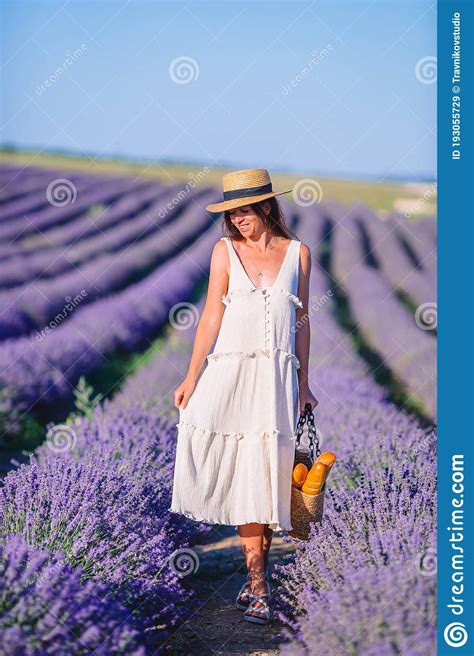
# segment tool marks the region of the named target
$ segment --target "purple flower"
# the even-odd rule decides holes
[[[21,533],[30,545],[53,552],[62,551],[67,562],[83,569],[85,579],[92,579],[106,583],[119,593],[127,607],[140,612],[147,626],[170,627],[180,618],[179,606],[190,598],[190,594],[185,591],[178,576],[169,565],[169,560],[179,541],[173,535],[165,505],[155,497],[149,499],[141,480],[121,474],[111,465],[112,459],[91,455],[86,464],[69,459],[47,456],[40,465],[31,457],[31,463],[9,473],[0,492],[0,524],[3,533]],[[187,545],[181,541],[180,548]]]
[[[93,652],[98,656],[127,653],[136,656],[145,656],[145,647],[140,645],[140,626],[132,616],[131,612],[116,598],[111,587],[92,580],[83,581],[84,573],[82,569],[68,564],[63,553],[38,549],[29,545],[22,535],[5,536],[0,552],[0,651],[7,656],[34,655],[89,654]]]

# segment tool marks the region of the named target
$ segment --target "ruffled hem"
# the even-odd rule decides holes
[[[250,523],[268,524],[271,529],[277,531],[288,531],[293,530],[292,525],[286,526],[282,526],[277,522],[272,522],[268,520],[254,519],[250,519],[233,518],[231,522],[229,518],[207,518],[199,514],[192,513],[191,511],[174,509],[170,507],[169,512],[180,514],[191,520],[208,524],[216,524],[234,526],[244,525]]]
[[[258,293],[264,296],[269,295],[270,291],[277,291],[286,295],[289,299],[294,305],[296,307],[302,308],[303,304],[301,300],[295,295],[281,288],[273,290],[271,287],[266,289],[262,288],[255,288],[251,289],[241,288],[237,288],[228,292],[222,296],[222,301],[225,305],[229,305],[231,301],[233,296],[243,296],[254,293]]]
[[[212,430],[184,421],[180,421],[174,425],[178,428],[183,427],[193,430],[191,432],[200,432],[210,436],[211,435],[219,435],[223,437],[230,437],[233,439],[240,440],[246,437],[261,439],[269,439],[272,437],[278,437],[283,434],[278,429],[268,430],[242,431],[238,432],[234,431],[220,431]],[[287,438],[295,442],[296,439],[296,435],[292,435]]]
[[[269,357],[279,352],[285,355],[296,369],[300,369],[300,362],[296,355],[283,350],[277,347],[270,348],[256,349],[255,350],[248,352],[239,351],[217,352],[212,353],[207,356],[207,360],[212,361],[232,359],[254,358],[262,356]]]

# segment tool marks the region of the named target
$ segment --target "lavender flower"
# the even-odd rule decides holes
[[[32,456],[30,465],[23,465],[17,470],[9,473],[0,492],[0,526],[3,534],[21,533],[30,545],[51,551],[63,551],[67,562],[82,568],[86,579],[92,578],[108,584],[120,593],[126,606],[143,614],[147,626],[169,627],[180,618],[179,606],[191,597],[183,588],[179,578],[169,565],[168,560],[176,546],[169,528],[169,518],[163,503],[159,504],[155,496],[151,501],[145,495],[143,485],[117,473],[110,465],[110,460],[91,455],[87,464],[55,457],[45,458],[40,467]]]
[[[0,651],[7,656],[39,655],[58,656],[68,653],[79,656],[93,653],[99,656],[114,654],[130,654],[134,656],[145,656],[145,646],[140,645],[140,627],[130,612],[115,596],[110,587],[92,580],[82,581],[84,574],[81,568],[68,565],[62,552],[51,552],[31,547],[21,535],[6,536],[0,550]]]

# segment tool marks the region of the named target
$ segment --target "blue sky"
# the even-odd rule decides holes
[[[434,3],[421,1],[285,2],[144,2],[110,1],[20,2],[2,2],[2,142],[18,146],[151,159],[202,162],[210,165],[227,164],[239,168],[262,166],[275,170],[382,179],[398,177],[415,180],[436,175],[436,83],[421,82],[414,73],[418,61],[436,55],[436,11]],[[180,69],[179,57],[189,58]]]

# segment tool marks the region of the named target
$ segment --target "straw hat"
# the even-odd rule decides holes
[[[260,168],[243,170],[227,173],[222,177],[224,201],[206,206],[206,210],[213,212],[224,212],[228,210],[262,201],[285,193],[289,193],[291,189],[286,191],[274,192],[272,188],[272,183],[268,171]]]

